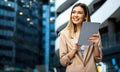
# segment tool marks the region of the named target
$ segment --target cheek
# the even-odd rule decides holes
[[[80,15],[80,18],[85,19],[85,16],[84,15]]]
[[[85,20],[85,16],[80,16],[80,18],[83,22]]]
[[[72,18],[75,16],[72,14],[71,17]]]

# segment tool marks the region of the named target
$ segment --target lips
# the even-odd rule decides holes
[[[79,21],[79,19],[77,18],[72,19],[75,21]]]

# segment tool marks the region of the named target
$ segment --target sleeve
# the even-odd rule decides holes
[[[95,56],[95,61],[97,62],[101,62],[102,60],[102,50],[103,46],[102,45],[101,38],[100,36],[100,40],[98,44],[98,48],[100,52],[100,56],[98,57]],[[100,34],[99,33],[99,35],[100,35]]]
[[[60,61],[61,65],[66,66],[70,64],[71,62],[68,56],[68,52],[66,40],[65,35],[61,33],[59,38],[59,42],[60,50],[59,49],[60,57]]]

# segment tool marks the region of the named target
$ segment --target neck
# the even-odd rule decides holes
[[[83,24],[78,24],[80,25],[76,25],[76,33],[80,33],[80,32],[82,25]]]

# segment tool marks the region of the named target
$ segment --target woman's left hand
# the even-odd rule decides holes
[[[94,45],[98,45],[99,39],[100,41],[99,33],[94,33],[94,35],[93,33],[91,37],[89,37],[88,41],[91,42],[93,42]]]

